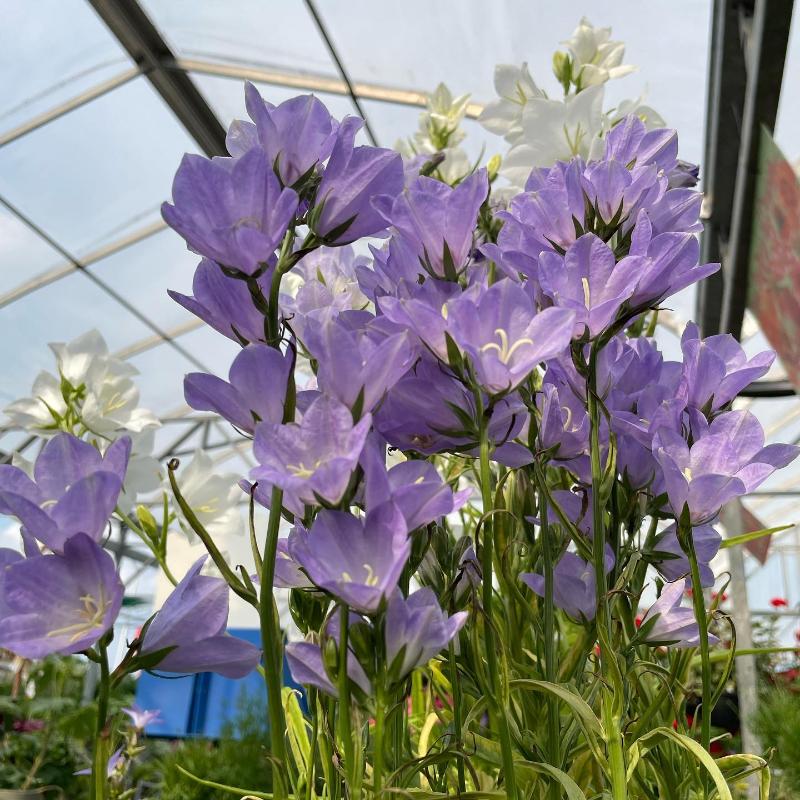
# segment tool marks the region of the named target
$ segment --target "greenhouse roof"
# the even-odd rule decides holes
[[[454,93],[472,93],[464,143],[473,158],[500,152],[503,143],[473,120],[493,94],[493,65],[526,63],[543,87],[555,90],[550,58],[590,4],[573,0],[556,3],[407,0],[403,3],[237,0],[233,3],[156,0],[132,2],[39,0],[6,5],[0,98],[0,307],[2,311],[3,405],[27,393],[39,369],[53,369],[47,342],[69,340],[96,326],[114,350],[140,370],[141,403],[172,422],[158,434],[163,453],[204,444],[237,470],[245,466],[228,427],[190,415],[183,401],[181,375],[195,369],[225,374],[236,346],[215,334],[166,296],[167,288],[188,292],[197,258],[160,219],[160,203],[169,197],[172,177],[183,152],[217,152],[224,127],[244,112],[243,80],[253,80],[266,99],[277,103],[299,92],[314,91],[336,115],[364,114],[372,140],[387,146],[413,133],[425,94],[443,80]],[[712,4],[709,0],[680,0],[658,4],[627,0],[591,2],[591,21],[613,27],[614,37],[627,43],[626,61],[638,65],[638,72],[607,86],[607,103],[642,94],[680,134],[682,158],[703,162]],[[795,13],[775,133],[777,141],[791,161],[800,158],[800,24]],[[748,400],[775,441],[800,439],[800,405],[796,397]],[[797,496],[763,495],[747,503],[767,525],[796,520]],[[694,292],[678,297],[660,335],[666,354],[675,355],[682,323],[694,313]],[[763,570],[753,576],[756,609],[775,591],[775,571]],[[743,336],[749,354],[767,346],[753,318],[746,318]],[[797,486],[798,464],[763,489],[785,493]],[[788,587],[800,585],[796,556],[781,579]],[[23,440],[11,431],[0,442],[6,452]],[[783,378],[779,368],[768,377]]]

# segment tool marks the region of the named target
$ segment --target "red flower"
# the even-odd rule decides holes
[[[728,600],[728,595],[724,592],[720,594],[716,592],[715,592],[713,593],[712,594],[712,599],[716,600],[718,597],[721,604]]]
[[[769,602],[772,607],[778,609],[776,608],[787,607],[789,602],[784,598],[780,597],[773,597]]]

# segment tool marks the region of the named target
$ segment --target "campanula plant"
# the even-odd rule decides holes
[[[730,625],[700,591],[714,584],[722,507],[751,491],[798,455],[793,445],[769,444],[756,417],[732,405],[739,391],[770,369],[772,353],[748,357],[731,336],[702,337],[691,323],[682,337],[682,361],[666,361],[654,338],[660,311],[675,294],[720,269],[700,261],[697,168],[678,160],[678,137],[651,109],[635,101],[603,113],[604,83],[628,73],[622,44],[584,20],[553,63],[563,98],[549,98],[523,67],[497,67],[498,99],[486,106],[480,121],[509,144],[508,156],[471,165],[458,146],[467,99],[438,88],[415,136],[395,151],[359,143],[361,119],[335,119],[313,95],[274,105],[246,86],[247,119],[231,125],[226,158],[187,156],[179,166],[163,218],[199,257],[192,297],[172,292],[175,300],[241,348],[226,377],[192,373],[183,379],[187,405],[220,415],[241,434],[255,464],[232,491],[251,506],[251,562],[230,564],[215,538],[222,516],[199,501],[198,477],[168,462],[161,521],[145,507],[131,513],[126,474],[139,442],[110,427],[101,436],[82,422],[86,378],[49,385],[51,418],[32,400],[14,405],[50,437],[29,476],[22,466],[0,467],[0,512],[18,518],[26,552],[0,551],[0,645],[26,657],[79,652],[101,665],[101,679],[92,787],[96,799],[107,798],[107,765],[121,739],[107,697],[121,677],[138,669],[240,676],[260,666],[266,683],[271,785],[247,788],[253,796],[283,798],[640,798],[732,798],[731,786],[747,771],[768,772],[761,753],[716,760],[711,754],[710,714],[731,671],[735,650],[713,656],[725,664],[721,683],[712,675],[713,622]],[[124,590],[102,538],[109,518],[120,519],[144,540],[176,588],[111,671],[107,651]],[[174,519],[198,536],[209,553],[176,581],[166,547]],[[225,633],[231,590],[259,613],[261,651]],[[306,694],[304,708],[283,684],[283,659]],[[280,592],[287,592],[294,625],[282,627],[275,606]],[[689,721],[687,701],[700,706]]]

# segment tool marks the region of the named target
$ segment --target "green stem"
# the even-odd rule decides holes
[[[220,572],[222,577],[234,592],[251,605],[255,605],[257,600],[252,591],[245,586],[228,564],[212,537],[201,523],[181,492],[175,474],[180,462],[177,458],[171,458],[167,465],[169,481],[175,498],[186,521],[200,539],[213,562]]]
[[[453,702],[453,722],[455,734],[456,747],[460,754],[463,750],[462,743],[462,710],[461,685],[456,658],[454,641],[449,643],[449,660]],[[458,792],[462,795],[466,790],[465,770],[463,760],[460,756],[457,760]]]
[[[545,492],[540,497],[540,514],[541,538],[545,583],[544,606],[543,613],[545,660],[545,679],[552,683],[557,683],[557,674],[555,644],[554,593],[554,569],[552,545],[549,526],[547,502]],[[560,725],[558,700],[555,696],[548,694],[548,739],[550,763],[560,769]],[[559,786],[552,781],[548,790],[553,800],[558,800]]]
[[[349,678],[347,670],[349,642],[349,608],[343,603],[340,607],[340,624],[339,657],[337,681],[338,697],[338,719],[339,735],[343,748],[345,773],[348,777],[347,785],[352,789],[354,782],[353,770],[354,752],[351,724],[350,705],[350,691]]]
[[[314,791],[316,758],[319,745],[319,711],[317,705],[317,691],[313,688],[309,686],[308,693],[308,705],[311,712],[312,720],[312,726],[309,755],[306,774],[306,800],[311,800],[316,796]]]
[[[373,753],[373,796],[377,798],[381,794],[383,777],[384,741],[385,718],[386,712],[385,689],[384,685],[386,680],[385,669],[381,668],[378,673],[376,683],[376,704]]]
[[[495,638],[494,634],[492,608],[493,602],[493,527],[491,513],[493,509],[488,429],[489,415],[484,409],[480,418],[480,477],[483,512],[483,543],[481,559],[482,573],[482,600],[485,617],[484,636],[488,674],[491,693],[490,704],[493,720],[493,726],[499,735],[505,781],[506,795],[513,800],[517,797],[511,738],[507,718],[501,701]],[[476,397],[476,408],[481,409],[482,399],[478,393]]]
[[[92,767],[92,800],[106,800],[108,793],[107,767],[109,758],[108,733],[106,729],[108,713],[110,686],[110,679],[106,637],[105,635],[98,641],[100,673],[98,692],[98,703]]]
[[[118,507],[114,510],[117,515],[128,528],[138,535],[143,542],[147,545],[168,580],[176,587],[178,582],[174,576],[168,566],[165,558],[151,539],[135,522]]]
[[[587,384],[587,400],[590,423],[590,457],[592,481],[593,557],[596,584],[597,623],[601,638],[607,645],[601,645],[600,659],[602,672],[607,684],[612,667],[613,653],[609,652],[612,629],[606,577],[605,560],[606,533],[604,524],[601,492],[603,476],[599,436],[600,432],[600,413],[597,389],[597,344],[591,346]],[[607,689],[602,691],[601,712],[607,742],[612,794],[613,800],[627,800],[627,779],[620,719],[614,707],[614,695]]]
[[[271,495],[266,545],[264,551],[261,572],[259,604],[259,613],[270,725],[271,755],[280,762],[285,762],[284,738],[285,734],[285,723],[281,695],[282,683],[283,645],[277,621],[273,596],[273,586],[282,499],[282,490],[274,486]],[[276,789],[280,786],[280,782],[275,782]]]
[[[699,630],[699,644],[701,663],[702,697],[701,714],[701,743],[704,749],[709,750],[710,744],[711,710],[710,706],[712,693],[708,635],[708,621],[698,562],[693,540],[691,524],[684,528],[684,523],[679,521],[679,525],[683,528],[682,542],[690,564],[693,591],[692,595],[694,612]]]
[[[390,726],[391,745],[388,762],[391,769],[396,769],[398,765],[402,763],[406,749],[406,740],[408,729],[408,723],[404,692],[404,688],[401,683],[394,692],[392,700],[394,711]],[[403,595],[407,597],[409,593],[411,570],[407,563],[402,571],[399,583],[399,587]]]

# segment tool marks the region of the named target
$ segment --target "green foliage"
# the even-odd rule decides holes
[[[70,800],[81,800],[89,795],[88,778],[73,774],[91,763],[91,744],[96,722],[97,707],[94,702],[84,703],[83,694],[88,663],[73,657],[54,656],[39,662],[26,662],[18,671],[0,673],[0,718],[2,722],[0,740],[0,789],[38,788],[45,786],[59,786]],[[120,708],[132,702],[133,682],[129,679],[118,688],[110,704],[112,713],[117,714]]]
[[[777,800],[789,800],[800,796],[800,694],[780,689],[771,689],[764,692],[761,697],[754,727],[765,751],[774,748],[772,763],[774,771],[773,797]]]
[[[94,720],[94,710],[91,706],[81,709],[80,704],[85,666],[76,660],[54,657],[32,665],[24,673],[5,673],[0,689],[0,710],[3,732],[0,742],[0,789],[36,788],[54,784],[62,788],[70,798],[79,798],[81,781],[73,774],[88,763],[88,752],[83,745],[83,728],[80,724],[80,716],[86,712],[90,715],[89,732]],[[26,690],[32,686],[36,687],[33,696]]]
[[[68,797],[78,800],[82,797],[83,786],[85,779],[74,777],[74,772],[81,768],[85,763],[76,750],[72,738],[59,731],[50,731],[48,737],[40,731],[33,732],[12,732],[3,736],[2,753],[0,760],[0,789],[16,789],[26,786],[31,789],[52,785],[62,788]]]
[[[237,704],[237,714],[233,723],[226,726],[219,741],[215,743],[207,740],[188,740],[176,745],[152,742],[148,744],[148,750],[159,752],[158,757],[152,760],[148,770],[142,769],[138,779],[151,784],[159,779],[157,787],[151,794],[144,793],[143,800],[217,800],[221,796],[219,790],[200,785],[181,773],[178,767],[206,780],[269,792],[271,783],[268,759],[268,734],[261,705],[246,701],[248,696],[241,696]]]

